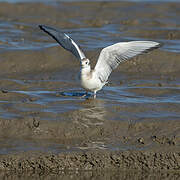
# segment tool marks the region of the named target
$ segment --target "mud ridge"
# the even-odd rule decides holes
[[[170,153],[143,152],[137,151],[115,152],[94,151],[94,152],[70,153],[56,154],[58,155],[52,154],[30,154],[26,153],[19,155],[1,156],[0,161],[0,170],[26,171],[28,170],[39,171],[48,171],[81,170],[95,170],[116,169],[123,170],[127,169],[132,170],[153,170],[157,171],[161,170],[165,170],[165,171],[169,170],[180,171],[180,152],[173,153],[169,152]]]

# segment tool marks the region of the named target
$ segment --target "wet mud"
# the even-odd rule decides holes
[[[74,179],[89,179],[93,178],[104,179],[113,179],[117,178],[126,179],[138,178],[147,179],[153,179],[153,171],[162,171],[162,173],[156,173],[156,177],[165,179],[180,178],[179,172],[180,168],[180,56],[179,41],[180,33],[179,29],[180,25],[177,19],[180,13],[180,3],[169,3],[93,2],[64,3],[60,2],[44,3],[1,3],[0,2],[0,170],[14,170],[14,177],[25,179],[36,178],[49,179],[59,177],[66,180],[70,177]],[[44,24],[59,27],[72,36],[84,50],[86,55],[90,58],[94,67],[100,51],[103,47],[120,41],[139,40],[151,40],[158,41],[164,44],[161,48],[147,54],[136,57],[120,65],[112,74],[106,87],[97,94],[97,99],[90,98],[86,99],[80,97],[84,92],[76,81],[76,75],[79,70],[79,62],[68,52],[63,49],[49,37],[38,29],[38,24]],[[1,171],[0,176],[11,179],[11,174],[5,171]],[[99,170],[95,173],[91,171],[83,172],[80,170]],[[104,170],[113,171],[108,174]],[[33,174],[34,171],[42,173]],[[128,169],[132,172],[125,173]],[[55,173],[50,175],[48,172]],[[25,176],[22,172],[26,172]]]

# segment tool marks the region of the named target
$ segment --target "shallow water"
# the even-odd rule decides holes
[[[95,5],[95,8],[99,8],[100,12],[96,15],[89,17],[88,16],[82,19],[81,15],[76,15],[67,20],[70,23],[81,26],[80,28],[66,28],[62,27],[65,32],[70,34],[85,50],[93,50],[107,46],[119,41],[142,40],[155,40],[164,43],[162,50],[173,52],[180,52],[180,42],[179,38],[180,24],[178,18],[179,13],[178,10],[179,3],[172,3],[172,1],[165,1],[167,2],[171,2],[171,4],[167,3],[162,3],[159,1],[155,3],[152,0],[147,2],[133,3],[126,7],[118,5],[118,2],[114,2],[115,5],[111,5],[108,11],[114,11],[112,17],[107,17],[105,21],[98,17],[101,13],[102,7],[108,8],[108,2],[102,2]],[[22,21],[21,21],[17,15],[17,21],[12,19],[1,18],[0,25],[0,47],[1,51],[4,50],[26,50],[35,50],[54,46],[58,45],[52,40],[51,42],[49,37],[45,33],[44,35],[39,33],[36,28],[37,24],[33,23],[34,24],[27,23],[24,19],[29,18],[25,16]],[[51,6],[51,5],[61,9],[64,5],[64,3],[60,1],[52,1],[52,2],[46,1],[42,2],[49,2],[48,5]],[[78,5],[74,7],[70,6],[69,9],[67,4],[65,4],[65,8],[69,11],[75,8],[84,8],[85,11],[89,7],[85,4],[81,5],[78,2]],[[92,25],[87,22],[90,17],[90,21],[97,21],[97,25],[92,22]],[[126,17],[126,10],[131,12]],[[89,11],[93,13],[91,7]],[[90,4],[90,7],[94,6],[95,1],[92,6]],[[6,1],[9,2],[17,2],[15,1]],[[146,14],[143,16],[144,12]]]

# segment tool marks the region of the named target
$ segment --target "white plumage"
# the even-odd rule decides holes
[[[106,47],[102,50],[100,54],[96,65],[93,71],[91,68],[89,59],[87,59],[82,51],[76,43],[66,34],[54,28],[49,27],[42,25],[38,26],[44,31],[54,38],[60,45],[73,54],[80,60],[81,64],[80,74],[80,78],[81,86],[87,91],[85,92],[91,91],[94,93],[94,97],[96,97],[96,92],[100,90],[106,84],[110,74],[111,74],[112,70],[116,68],[120,63],[125,61],[133,57],[150,51],[159,47],[160,47],[161,44],[157,42],[151,41],[140,41],[122,42]]]

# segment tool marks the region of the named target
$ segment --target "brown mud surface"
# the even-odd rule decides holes
[[[176,18],[180,15],[180,3],[137,3],[127,2],[101,3],[97,2],[65,3],[18,3],[14,4],[6,3],[0,3],[0,138],[0,170],[25,171],[41,171],[41,174],[26,173],[26,177],[22,174],[14,173],[14,178],[18,177],[23,179],[40,178],[45,179],[58,178],[67,179],[71,178],[76,179],[132,179],[132,177],[144,179],[154,179],[153,171],[163,171],[156,174],[157,179],[180,179],[180,54],[179,44],[180,32],[178,23]],[[97,99],[84,99],[74,95],[80,94],[84,92],[77,83],[75,75],[79,72],[79,62],[70,54],[57,45],[53,40],[38,29],[37,24],[45,24],[62,28],[80,44],[88,57],[92,59],[92,65],[94,65],[101,49],[106,46],[121,41],[150,39],[164,43],[163,47],[147,54],[137,57],[119,66],[110,77],[110,83],[97,95]],[[1,172],[0,177],[12,179],[11,173]],[[78,170],[100,170],[97,172],[82,172]],[[101,172],[106,169],[113,171],[111,173]],[[47,172],[55,173],[48,176]],[[76,174],[72,172],[67,170],[75,170]],[[140,173],[136,170],[145,170]],[[131,170],[127,175],[126,170]],[[121,169],[121,173],[116,171]]]

